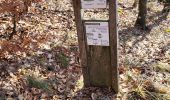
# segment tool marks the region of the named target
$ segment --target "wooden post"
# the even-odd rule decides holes
[[[86,49],[85,34],[83,30],[83,24],[81,16],[81,4],[80,0],[73,0],[73,4],[75,19],[77,31],[78,39],[79,48],[80,54],[81,66],[83,69],[82,68],[83,72],[84,84],[86,86],[90,86],[90,81],[89,76],[90,78],[89,74],[89,70],[88,68],[90,67],[87,67],[87,60]]]
[[[117,10],[117,0],[109,0],[109,23],[110,27],[109,25],[110,33],[110,44],[111,56],[110,54],[111,58],[112,76],[113,81],[112,79],[112,90],[113,88],[116,93],[119,91],[119,87],[118,82],[119,84],[118,75],[119,75],[118,72],[118,65],[119,67],[118,60],[118,27],[117,29],[118,25],[118,21]]]
[[[117,93],[119,89],[118,88],[118,53],[117,49],[118,45],[118,41],[117,22],[117,0],[108,0],[109,4],[109,20],[101,20],[103,21],[94,20],[89,22],[108,22],[109,24],[109,46],[92,45],[88,45],[87,41],[85,23],[88,21],[83,21],[81,17],[81,0],[73,0],[73,5],[75,17],[76,24],[78,37],[79,47],[80,51],[81,65],[83,68],[84,85],[86,86],[90,86],[107,87],[111,88]]]

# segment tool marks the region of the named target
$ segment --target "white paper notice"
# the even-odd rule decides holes
[[[82,8],[85,9],[99,8],[106,8],[106,0],[81,0]]]
[[[87,44],[90,45],[94,45],[105,46],[109,46],[109,33],[108,22],[85,22],[86,34],[87,40]]]

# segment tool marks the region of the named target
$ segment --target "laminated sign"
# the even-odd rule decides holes
[[[106,0],[81,0],[82,8],[85,9],[98,8],[106,8]]]
[[[109,35],[108,22],[85,22],[86,35],[87,39],[87,44],[90,45],[106,46],[109,46]]]

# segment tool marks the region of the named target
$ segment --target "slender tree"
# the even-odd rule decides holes
[[[164,3],[164,7],[162,11],[164,13],[169,13],[170,11],[170,0],[165,0],[161,2],[163,2]]]
[[[158,0],[159,3],[163,3],[164,7],[162,10],[163,16],[162,17],[163,19],[167,19],[167,17],[170,11],[170,0]]]
[[[139,11],[138,16],[136,21],[135,26],[138,26],[145,30],[147,29],[146,25],[146,21],[147,9],[147,0],[139,0],[139,9],[138,7]]]
[[[139,0],[134,0],[133,7],[134,8],[136,8]]]

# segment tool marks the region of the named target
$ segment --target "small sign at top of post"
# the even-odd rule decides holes
[[[107,2],[106,0],[81,0],[81,3],[82,9],[86,9],[99,8],[106,8]]]

